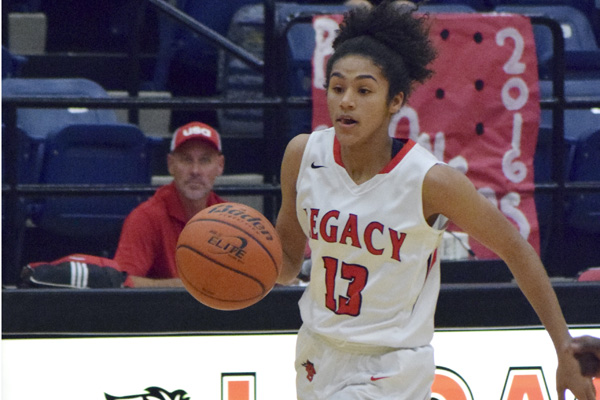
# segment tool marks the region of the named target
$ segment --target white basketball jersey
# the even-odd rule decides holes
[[[314,332],[331,338],[349,342],[394,347],[416,347],[429,344],[433,335],[433,320],[439,289],[439,260],[435,253],[442,237],[443,230],[430,227],[423,216],[422,187],[425,175],[433,165],[440,163],[430,152],[410,140],[380,173],[368,181],[357,185],[349,176],[343,166],[340,150],[333,128],[311,133],[304,153],[297,182],[297,214],[302,228],[308,237],[312,253],[312,266],[310,282],[299,303],[303,323]]]

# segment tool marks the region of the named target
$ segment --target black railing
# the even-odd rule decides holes
[[[535,25],[543,25],[549,28],[552,34],[553,42],[553,58],[551,64],[552,90],[552,97],[540,99],[540,108],[552,110],[552,153],[551,183],[535,183],[535,191],[540,194],[550,192],[552,196],[551,220],[548,229],[551,233],[548,237],[548,241],[542,254],[543,262],[553,271],[560,270],[560,266],[568,262],[567,256],[563,250],[563,245],[565,238],[565,203],[567,193],[593,192],[600,193],[600,181],[592,182],[567,182],[565,175],[566,164],[564,123],[565,123],[565,109],[583,109],[595,107],[600,107],[600,97],[593,98],[579,97],[567,97],[565,93],[565,46],[562,28],[557,21],[541,16],[529,15],[531,22]]]

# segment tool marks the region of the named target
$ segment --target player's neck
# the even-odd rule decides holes
[[[391,138],[377,146],[363,146],[360,148],[342,148],[342,159],[347,173],[356,184],[360,184],[369,180],[380,172],[391,159]]]

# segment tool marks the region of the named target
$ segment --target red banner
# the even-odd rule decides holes
[[[390,126],[390,136],[409,137],[427,148],[440,159],[466,174],[480,192],[500,209],[539,253],[539,229],[533,194],[534,189],[533,160],[537,139],[540,113],[537,62],[532,27],[528,18],[519,15],[499,14],[432,14],[430,36],[440,55],[433,64],[435,74],[432,79],[415,89],[408,103],[394,118]],[[313,24],[316,34],[316,44],[313,59],[313,129],[331,126],[327,110],[324,86],[326,61],[332,52],[331,43],[342,17],[338,15],[315,16]],[[478,258],[496,258],[496,254],[470,239],[470,246]]]

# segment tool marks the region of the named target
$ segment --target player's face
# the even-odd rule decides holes
[[[175,184],[181,194],[190,201],[199,200],[207,196],[212,189],[216,178],[223,173],[224,167],[224,156],[217,151],[214,147],[200,140],[190,140],[182,145],[168,156],[168,167],[169,173],[173,176]]]
[[[387,135],[388,127],[392,115],[398,111],[402,104],[403,96],[401,92],[388,103],[388,95],[389,83],[379,67],[373,63],[370,58],[356,55],[349,55],[340,59],[333,65],[327,90],[327,101],[329,114],[338,138],[342,144],[366,143],[375,135]]]

